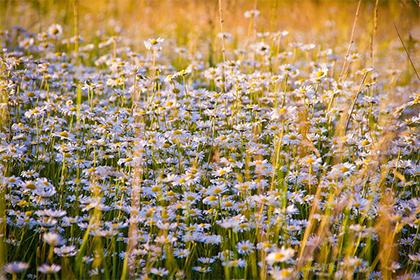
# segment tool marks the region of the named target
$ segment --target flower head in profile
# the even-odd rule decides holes
[[[246,265],[246,261],[241,259],[236,259],[238,260],[233,260],[227,261],[222,263],[223,266],[236,267],[245,267]]]
[[[3,269],[6,273],[13,274],[21,273],[22,272],[29,268],[29,264],[25,262],[22,262],[17,261],[6,264]]]
[[[211,272],[211,268],[209,267],[204,267],[196,266],[192,268],[192,270],[202,273],[206,273]]]
[[[53,38],[60,38],[63,33],[63,29],[62,29],[61,25],[57,24],[54,24],[49,27],[47,32],[50,37]]]
[[[164,39],[160,38],[156,39],[149,39],[146,41],[144,41],[145,47],[149,50],[151,49],[155,51],[159,51],[163,49],[162,48],[161,44],[163,43]]]
[[[63,238],[60,234],[56,233],[48,232],[43,235],[43,238],[45,242],[52,246],[57,246],[62,245],[65,243],[65,239],[63,239]]]
[[[38,270],[39,272],[45,274],[54,274],[60,271],[62,266],[54,264],[50,265],[46,264],[44,264],[40,266],[39,265]]]
[[[169,271],[163,268],[151,268],[150,272],[153,274],[157,275],[161,277],[165,276],[169,274]]]
[[[250,10],[245,12],[244,14],[245,18],[253,18],[257,17],[260,13],[260,11],[253,9],[255,10]]]
[[[58,247],[54,248],[54,251],[58,256],[63,257],[67,257],[74,256],[76,255],[78,251],[74,245],[70,245],[72,246],[66,246]]]
[[[281,280],[289,279],[293,279],[293,269],[291,268],[286,269],[282,269],[275,267],[274,269],[269,271],[269,272],[273,278],[273,279],[278,280],[283,279]]]
[[[278,31],[274,33],[271,34],[271,35],[273,39],[274,40],[278,40],[288,35],[289,33],[290,32],[285,30],[283,31]]]
[[[222,33],[218,33],[217,36],[219,38],[224,38],[225,40],[229,40],[233,39],[233,36],[229,33],[226,32]]]
[[[354,62],[360,59],[360,55],[358,53],[354,53],[346,57],[347,60],[351,62]]]

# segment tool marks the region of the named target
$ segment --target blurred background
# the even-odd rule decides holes
[[[112,36],[120,36],[119,46],[129,46],[135,51],[145,52],[143,41],[150,38],[161,37],[166,39],[166,44],[173,46],[185,46],[189,51],[200,50],[221,53],[220,38],[216,37],[220,30],[218,0],[82,0],[56,1],[50,0],[22,1],[0,0],[1,30],[11,30],[16,24],[31,32],[45,32],[52,23],[63,25],[64,39],[75,35],[75,22],[78,22],[80,33],[85,42],[98,43]],[[350,38],[357,7],[359,1],[332,1],[320,0],[316,1],[236,0],[224,0],[222,1],[224,21],[224,31],[233,36],[227,42],[228,58],[233,55],[232,49],[242,48],[249,31],[250,19],[243,16],[246,11],[256,9],[260,11],[260,15],[252,22],[251,35],[254,40],[265,40],[257,37],[257,33],[274,32],[288,30],[287,42],[315,43],[319,49],[333,48],[334,53],[345,54]],[[375,1],[365,1],[361,3],[351,51],[363,54],[371,53],[372,37],[375,57],[400,56],[386,61],[393,61],[397,64],[401,63],[401,53],[389,52],[390,48],[403,48],[393,25],[395,23],[416,65],[420,65],[420,8],[418,0],[387,1],[383,0],[378,1],[377,18],[375,23]],[[375,24],[377,29],[374,35]]]

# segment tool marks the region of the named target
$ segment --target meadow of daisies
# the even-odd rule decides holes
[[[177,44],[174,37],[157,35],[143,40],[135,49],[123,37],[99,32],[94,39],[83,33],[83,26],[71,27],[55,22],[36,31],[29,26],[16,26],[0,32],[0,170],[0,279],[419,279],[420,245],[420,146],[420,84],[415,72],[417,60],[409,64],[410,49],[404,48],[395,31],[396,43],[388,45],[385,56],[378,58],[373,42],[363,48],[355,41],[349,44],[350,32],[339,48],[296,38],[291,30],[268,30],[257,25],[257,20],[269,16],[256,9],[240,11],[245,23],[243,37],[238,37],[224,30],[223,9],[214,18],[216,33],[210,41],[212,48]],[[379,10],[372,9],[372,23]]]

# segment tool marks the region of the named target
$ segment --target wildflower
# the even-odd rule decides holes
[[[206,273],[211,272],[211,268],[210,267],[206,267],[194,266],[192,269],[195,271],[202,273]]]
[[[282,65],[279,67],[282,74],[286,76],[286,75],[293,78],[297,77],[299,74],[299,69],[292,65],[288,64],[284,65]]]
[[[58,247],[54,248],[54,253],[61,257],[68,257],[75,256],[78,252],[78,251],[74,245],[70,245],[72,246],[66,246]]]
[[[386,268],[394,273],[401,268],[402,268],[402,265],[396,262],[393,262]]]
[[[269,271],[269,272],[272,277],[276,280],[280,280],[293,279],[293,270],[292,268],[284,269],[280,269],[276,267]]]
[[[229,33],[225,32],[223,33],[218,33],[217,36],[219,38],[223,38],[227,40],[230,40],[234,37]]]
[[[178,226],[177,223],[162,223],[162,221],[158,221],[156,224],[156,225],[159,229],[166,230],[172,230],[176,228]]]
[[[151,49],[155,51],[160,51],[162,50],[162,46],[161,45],[164,41],[164,39],[160,38],[156,39],[149,39],[146,41],[144,41],[145,48],[146,47],[149,51]]]
[[[225,176],[231,172],[232,170],[232,169],[229,165],[228,167],[220,168],[212,173],[214,174],[212,175],[217,176]]]
[[[57,246],[61,245],[65,243],[65,240],[60,234],[48,232],[43,235],[43,238],[45,242],[52,246]]]
[[[204,264],[211,264],[215,262],[216,260],[216,258],[214,257],[209,258],[207,257],[199,257],[201,258],[196,259],[200,262]]]
[[[42,212],[43,211],[36,211],[40,214],[38,215],[45,215],[54,218],[60,218],[64,217],[67,213],[67,211],[63,210],[57,210],[47,209]],[[46,183],[48,183],[47,181]]]
[[[290,33],[287,31],[279,31],[277,32],[271,34],[271,35],[273,39],[274,40],[278,40],[288,35]]]
[[[402,275],[397,277],[396,279],[399,280],[420,280],[420,275],[416,273],[409,273],[411,274]]]
[[[151,268],[150,273],[157,275],[161,277],[165,276],[169,274],[169,270],[168,270],[164,268]]]
[[[187,249],[176,249],[173,253],[176,258],[186,258],[190,253],[191,252]]]
[[[155,242],[158,243],[167,244],[171,244],[177,241],[177,238],[171,235],[166,236],[162,235],[163,236],[159,236],[155,238]]]
[[[411,261],[416,262],[420,262],[420,253],[416,253],[418,254],[409,254],[408,256]]]
[[[308,51],[308,52],[314,49],[316,46],[315,44],[309,43],[311,44],[306,44],[301,47],[302,50],[304,51]]]
[[[354,62],[360,59],[360,55],[356,53],[354,53],[345,58],[349,61],[352,62]]]
[[[6,273],[13,274],[17,274],[23,272],[29,268],[29,264],[25,262],[24,262],[14,261],[16,262],[11,262],[4,265],[3,269]]]
[[[356,71],[356,74],[360,74],[363,75],[373,71],[373,68],[364,68],[364,69]]]
[[[327,75],[328,71],[328,68],[324,67],[322,68],[316,69],[310,76],[310,77],[313,81],[318,83],[322,82]]]
[[[355,165],[347,162],[343,163],[341,163],[333,166],[331,170],[332,173],[335,173],[340,175],[341,176],[348,176],[352,174],[355,171],[356,167]]]
[[[60,38],[63,32],[62,26],[58,24],[54,24],[49,27],[47,32],[50,37],[53,38]]]
[[[381,271],[376,271],[372,272],[369,276],[369,278],[370,280],[377,279],[381,279],[383,278],[382,275]]]
[[[268,241],[264,241],[266,242],[261,242],[257,244],[257,249],[262,250],[266,252],[268,252],[277,247],[276,246],[275,244],[272,244]]]
[[[246,265],[246,261],[241,259],[236,259],[238,260],[234,260],[223,262],[222,264],[223,266],[236,267],[245,267]]]
[[[181,270],[177,271],[175,274],[175,278],[178,279],[185,279],[185,273]]]
[[[320,164],[321,166],[322,160],[322,159],[313,155],[308,155],[301,159],[300,161],[302,165],[310,165],[315,169],[319,167]]]
[[[368,140],[370,139],[362,139],[364,140],[359,140],[357,143],[357,145],[361,148],[363,148],[371,146],[371,141]]]
[[[255,248],[254,243],[253,245],[250,241],[246,240],[247,241],[242,241],[237,243],[237,249],[239,254],[246,255],[252,252]]]
[[[83,256],[82,261],[87,264],[88,264],[92,262],[93,262],[94,258],[87,256]]]
[[[104,269],[94,268],[96,269],[89,270],[89,276],[95,276],[99,275],[99,274],[104,272]]]
[[[215,245],[216,244],[220,244],[222,240],[222,237],[219,235],[208,235],[203,238],[203,242],[206,244],[211,244]]]
[[[266,259],[268,263],[273,264],[279,262],[285,262],[290,261],[294,254],[294,250],[291,248],[285,248],[283,247],[269,254],[268,253],[267,259]]]
[[[35,41],[34,38],[25,38],[23,41],[19,42],[19,47],[24,48],[29,48],[29,49],[33,46]]]
[[[258,16],[260,13],[260,11],[253,9],[255,10],[250,10],[245,12],[244,14],[245,18],[253,18],[258,17]]]
[[[414,244],[415,241],[411,238],[403,238],[400,240],[400,244],[402,245],[411,246],[413,244]]]
[[[186,56],[187,53],[188,55],[188,50],[184,47],[177,47],[175,50],[176,53],[182,56]]]
[[[257,37],[264,38],[268,37],[270,34],[269,32],[258,32],[257,35]]]
[[[45,274],[54,274],[60,271],[62,266],[54,264],[50,265],[46,264],[44,264],[40,266],[39,265],[38,270],[39,272]]]
[[[263,42],[259,42],[253,46],[256,52],[261,55],[269,55],[270,53],[270,46],[267,44]]]
[[[223,251],[222,251],[218,253],[218,257],[221,261],[226,262],[224,261],[231,260],[233,257],[233,252],[230,250],[225,250]]]
[[[192,192],[187,192],[183,194],[183,197],[184,201],[188,201],[190,204],[194,204],[195,202],[201,198],[200,194]]]

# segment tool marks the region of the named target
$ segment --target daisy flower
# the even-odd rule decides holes
[[[246,255],[252,252],[255,248],[254,243],[253,245],[250,241],[246,240],[247,241],[241,241],[237,243],[237,249],[239,254]]]
[[[62,266],[54,264],[50,265],[46,264],[44,264],[40,266],[39,265],[38,270],[39,272],[45,274],[54,274],[60,271]]]
[[[25,262],[15,261],[16,262],[12,262],[5,265],[3,269],[4,269],[4,271],[10,274],[15,274],[20,273],[24,271],[29,268],[29,264]]]
[[[50,232],[43,234],[43,238],[45,242],[52,246],[57,246],[61,245],[65,243],[65,239],[59,234]]]
[[[291,260],[294,254],[294,250],[291,248],[285,248],[283,247],[269,254],[266,259],[268,263],[272,264],[280,262],[285,262]]]
[[[146,41],[144,41],[144,43],[145,47],[149,50],[151,49],[155,51],[159,51],[162,50],[162,46],[161,45],[164,41],[164,39],[160,38],[156,39],[149,39]]]
[[[252,10],[246,11],[244,14],[245,18],[253,18],[257,17],[260,13],[260,11],[254,9]]]
[[[165,276],[169,274],[169,271],[163,268],[151,268],[150,272],[153,274],[157,275],[161,277]]]
[[[62,33],[63,33],[63,29],[62,29],[61,25],[57,24],[52,24],[48,29],[47,34],[52,38],[57,38],[61,37]]]

